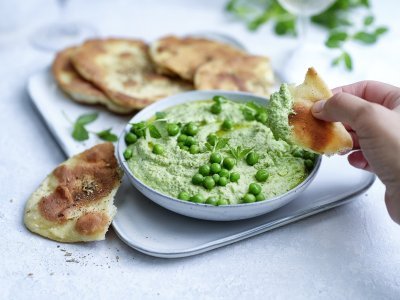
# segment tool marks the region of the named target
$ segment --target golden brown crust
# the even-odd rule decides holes
[[[60,88],[74,100],[80,103],[89,104],[101,104],[113,112],[121,114],[126,114],[132,112],[132,109],[125,108],[114,103],[99,89],[90,82],[79,75],[72,63],[72,57],[78,47],[69,47],[57,53],[52,65],[52,72],[55,80]]]
[[[156,64],[159,72],[170,75],[171,74],[175,74],[183,79],[193,81],[195,73],[198,67],[207,62],[217,59],[228,59],[241,56],[246,54],[242,51],[231,46],[220,42],[199,38],[185,37],[187,38],[179,38],[175,36],[167,36],[160,39],[151,46],[150,54],[152,59]]]
[[[32,195],[26,204],[24,220],[27,227],[32,231],[55,240],[65,242],[90,241],[103,239],[114,216],[116,211],[113,201],[114,196],[121,182],[123,174],[114,155],[114,147],[112,143],[104,143],[95,146],[71,158],[56,168],[52,172]]]
[[[217,89],[218,90],[241,91],[249,92],[263,96],[268,96],[270,93],[269,89],[274,84],[273,72],[268,58],[260,56],[252,56],[243,56],[227,59],[215,59],[200,66],[196,71],[194,80],[196,89],[203,90]]]
[[[341,123],[337,122],[327,122],[316,119],[312,114],[311,109],[315,101],[328,99],[332,96],[332,92],[320,77],[314,68],[309,68],[304,81],[302,84],[291,89],[291,92],[294,99],[294,114],[289,115],[289,123],[292,127],[292,134],[295,143],[302,147],[321,154],[325,154],[329,155],[345,151],[353,147],[352,139],[350,135]]]
[[[77,49],[73,57],[73,64],[80,74],[88,80],[92,82],[106,94],[111,99],[116,103],[121,106],[132,109],[140,109],[150,104],[159,99],[175,93],[193,89],[192,85],[186,82],[162,76],[156,73],[155,68],[149,56],[148,47],[143,41],[139,40],[117,39],[96,39],[87,41]]]

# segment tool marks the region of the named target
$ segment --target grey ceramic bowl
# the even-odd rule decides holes
[[[276,197],[263,201],[246,204],[242,204],[221,206],[215,206],[204,204],[194,203],[177,199],[163,194],[149,187],[134,176],[124,158],[123,153],[126,148],[124,137],[125,133],[129,131],[130,127],[129,123],[135,123],[147,120],[154,116],[155,112],[162,111],[170,107],[184,103],[199,100],[210,99],[216,95],[222,95],[233,101],[242,102],[249,102],[251,101],[263,104],[267,101],[267,99],[246,93],[238,92],[214,91],[192,91],[171,96],[148,106],[137,114],[129,121],[119,139],[118,144],[118,159],[131,183],[135,187],[148,198],[159,205],[176,213],[195,218],[207,220],[222,221],[228,221],[244,219],[255,217],[277,209],[295,199],[311,182],[315,177],[321,164],[321,156],[318,157],[314,168],[310,174],[301,184],[289,191]]]

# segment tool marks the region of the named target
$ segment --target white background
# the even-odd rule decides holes
[[[27,231],[22,222],[24,204],[30,194],[53,168],[65,159],[63,154],[32,105],[26,90],[26,83],[29,76],[49,64],[53,57],[52,53],[33,50],[28,39],[37,27],[57,19],[56,2],[43,0],[27,1],[0,2],[0,264],[0,299],[92,298],[139,299],[222,299],[246,298],[259,299],[273,298],[334,299],[398,299],[400,294],[400,227],[394,224],[387,215],[383,199],[384,187],[379,181],[365,194],[362,200],[235,244],[190,258],[165,260],[144,255],[124,245],[111,229],[105,241],[86,244],[62,244],[44,239]],[[249,33],[241,23],[233,22],[223,11],[224,1],[101,1],[90,0],[86,1],[70,1],[66,11],[73,19],[84,20],[98,28],[103,36],[120,36],[139,37],[149,41],[168,33],[181,34],[205,30],[224,32],[236,37],[254,53],[270,55],[276,69],[284,62],[285,54],[295,43],[292,39],[274,37],[267,26],[256,33]],[[332,86],[364,79],[377,79],[400,85],[399,33],[396,1],[373,1],[378,23],[390,25],[391,30],[378,45],[371,48],[350,45],[348,50],[352,52],[356,71],[349,74],[339,70],[332,70],[323,75]],[[318,30],[312,30],[312,37],[316,42],[324,38]]]

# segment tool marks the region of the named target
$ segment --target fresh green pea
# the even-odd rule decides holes
[[[242,199],[244,201],[242,202],[248,203],[252,203],[256,201],[256,197],[252,194],[251,194],[248,193],[244,195]]]
[[[228,178],[224,177],[220,177],[219,182],[218,180],[218,185],[221,186],[225,186],[227,185],[229,181],[228,182]]]
[[[221,126],[222,129],[226,131],[231,130],[233,127],[233,121],[229,118],[228,118],[224,120]]]
[[[219,199],[217,203],[217,206],[220,206],[229,205],[229,202],[225,199]]]
[[[234,158],[226,157],[223,161],[223,165],[226,169],[231,170],[232,170],[236,163],[235,159]]]
[[[256,201],[262,201],[266,199],[265,195],[262,193],[258,194],[256,197]]]
[[[257,114],[256,115],[255,117],[258,122],[265,124],[267,122],[268,118],[268,116],[266,112],[262,112]]]
[[[254,195],[255,196],[261,193],[261,186],[259,184],[255,183],[251,183],[249,186],[248,191],[249,193]]]
[[[177,124],[173,123],[169,123],[167,126],[167,131],[169,136],[176,136],[179,132],[179,126]]]
[[[197,194],[193,196],[190,199],[191,202],[198,203],[205,203],[206,199],[205,198],[202,194]]]
[[[269,172],[266,170],[258,170],[255,176],[256,180],[260,182],[264,182],[268,179],[269,175]]]
[[[211,176],[207,176],[204,178],[203,185],[206,189],[210,190],[215,186],[215,182],[213,178]]]
[[[213,174],[212,176],[215,182],[218,182],[220,178],[220,175],[218,174]]]
[[[153,150],[152,151],[154,154],[161,155],[163,154],[165,150],[163,146],[164,145],[159,144],[156,144],[153,146]]]
[[[124,158],[127,160],[128,160],[132,157],[133,153],[132,149],[127,148],[123,153]]]
[[[187,127],[186,131],[187,135],[191,136],[195,136],[198,133],[199,129],[199,128],[195,123],[191,122],[188,125],[187,123]]]
[[[210,167],[210,170],[212,174],[218,174],[221,170],[221,165],[218,163],[212,163]]]
[[[292,154],[294,157],[301,158],[303,157],[303,151],[300,149],[296,149],[292,151]]]
[[[230,175],[230,181],[233,182],[237,182],[240,178],[240,174],[236,172],[232,172]]]
[[[224,103],[228,100],[223,96],[217,95],[213,97],[213,101],[215,101],[217,103],[222,104],[220,103]]]
[[[185,151],[189,151],[190,148],[188,146],[184,145],[181,149]]]
[[[196,144],[197,142],[195,138],[191,136],[188,136],[185,142],[185,145],[189,147],[192,145]]]
[[[201,185],[203,183],[204,179],[203,175],[199,173],[196,173],[192,178],[192,183],[196,185]]]
[[[178,195],[178,199],[188,201],[190,199],[190,195],[186,192],[180,192]]]
[[[200,147],[197,145],[191,145],[189,149],[189,152],[192,154],[198,154],[200,151]]]
[[[304,162],[306,169],[310,171],[311,170],[313,169],[314,165],[314,164],[313,160],[309,159],[306,159]]]
[[[199,172],[200,174],[204,176],[208,176],[210,173],[210,166],[208,165],[202,165],[201,167],[200,165]]]
[[[136,142],[138,138],[137,137],[134,133],[129,132],[127,133],[126,133],[125,137],[124,137],[126,145],[130,145]]]
[[[221,163],[222,159],[222,155],[221,154],[217,152],[213,152],[210,156],[210,162],[213,163]]]
[[[209,134],[207,137],[207,141],[210,145],[214,146],[216,143],[218,138],[216,134]]]
[[[177,143],[182,142],[184,142],[182,143],[186,142],[186,141],[188,137],[188,136],[184,134],[180,134],[182,135],[179,135],[177,141],[179,142]]]
[[[207,198],[206,203],[207,204],[213,205],[216,206],[218,202],[218,199],[216,197],[212,196],[211,196]]]
[[[223,177],[229,178],[230,175],[228,170],[226,169],[222,169],[219,173],[220,176]]]
[[[251,153],[247,154],[246,159],[247,164],[251,166],[255,165],[259,160],[259,156],[258,154],[254,152],[249,152]]]
[[[214,103],[211,107],[210,109],[211,113],[216,114],[220,114],[222,110],[222,108],[221,104],[217,103]]]
[[[307,151],[304,151],[303,156],[304,159],[311,159],[311,160],[315,159],[315,154],[311,152]]]
[[[179,148],[183,149],[183,147],[186,147],[184,143],[185,142],[179,142],[178,144]]]

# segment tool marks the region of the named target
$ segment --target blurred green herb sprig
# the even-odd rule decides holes
[[[327,30],[327,37],[325,41],[326,47],[337,50],[339,54],[332,62],[333,66],[342,65],[348,70],[353,70],[353,64],[351,56],[349,52],[345,50],[345,44],[349,42],[357,42],[366,45],[370,45],[376,43],[382,35],[388,31],[388,28],[384,26],[377,26],[375,23],[375,18],[372,12],[369,0],[337,0],[335,3],[322,13],[311,17],[311,22]],[[296,17],[287,11],[275,0],[229,0],[226,6],[226,10],[238,19],[245,22],[249,30],[255,31],[263,25],[267,23],[272,23],[274,31],[277,35],[284,36],[297,36]],[[361,9],[365,10],[366,15],[363,20],[362,24],[356,24],[353,19],[354,13]]]

